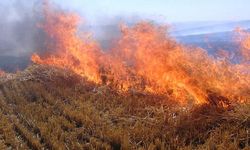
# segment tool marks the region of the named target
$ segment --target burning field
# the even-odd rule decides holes
[[[140,22],[132,26],[120,25],[120,37],[115,40],[109,50],[103,50],[99,44],[87,33],[79,33],[78,26],[81,19],[77,14],[56,9],[45,3],[43,21],[39,26],[46,34],[46,53],[34,53],[31,58],[33,64],[23,71],[12,74],[0,71],[0,149],[119,149],[230,149],[248,149],[250,144],[250,33],[242,30],[237,30],[239,47],[237,51],[233,53],[223,50],[214,56],[208,54],[206,50],[197,47],[185,45],[178,42],[168,34],[168,27],[146,22]]]

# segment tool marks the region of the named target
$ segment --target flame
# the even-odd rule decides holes
[[[70,69],[76,73],[98,84],[107,84],[115,88],[119,91],[125,91],[134,90],[147,93],[165,95],[181,103],[187,103],[192,101],[197,104],[202,103],[206,103],[215,99],[225,99],[229,101],[242,102],[249,100],[250,80],[249,65],[246,65],[246,61],[249,61],[250,36],[244,39],[241,52],[244,59],[244,64],[234,64],[225,59],[218,59],[208,55],[206,51],[200,48],[186,46],[178,43],[168,35],[166,27],[158,26],[145,22],[138,23],[132,27],[121,26],[121,36],[113,47],[109,51],[103,52],[96,42],[86,37],[80,37],[78,33],[77,28],[80,18],[75,14],[54,10],[46,7],[45,12],[45,22],[43,25],[43,29],[50,37],[47,43],[48,50],[55,51],[50,56],[42,57],[34,53],[31,59],[34,63],[51,65]],[[215,94],[219,95],[220,97],[213,96]]]
[[[242,58],[242,61],[247,63],[248,62],[250,61],[250,33],[247,32],[242,29],[238,28],[238,30],[236,32],[240,34],[240,40],[239,40],[241,44],[240,43],[241,47],[239,52]]]
[[[45,58],[41,58],[38,54],[34,54],[31,59],[34,63],[45,64],[63,67],[72,69],[76,73],[86,77],[90,80],[96,82],[100,82],[97,68],[98,68],[96,60],[99,50],[98,45],[94,42],[87,39],[84,42],[77,33],[77,27],[80,18],[76,14],[66,13],[59,11],[53,11],[47,6],[45,9],[45,17],[46,23],[42,27],[49,37],[50,38],[47,42],[48,49],[57,52],[56,55],[52,55]]]
[[[4,71],[0,69],[0,76],[2,76],[6,73]]]

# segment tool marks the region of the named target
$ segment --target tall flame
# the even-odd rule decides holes
[[[44,11],[45,13],[45,18],[46,22],[44,23],[42,27],[47,34],[48,34],[49,38],[46,43],[49,50],[52,50],[56,52],[56,54],[43,59],[35,53],[31,58],[33,62],[41,64],[45,64],[52,65],[69,68],[81,75],[87,77],[90,81],[100,82],[98,72],[98,66],[96,61],[97,54],[98,56],[99,49],[96,43],[87,39],[84,42],[77,33],[77,27],[80,19],[77,15],[60,11],[54,11],[47,6]]]
[[[200,48],[190,47],[177,43],[175,40],[168,36],[166,27],[157,26],[150,23],[144,22],[139,23],[132,27],[121,26],[121,36],[111,50],[103,52],[95,41],[87,38],[80,37],[77,33],[77,27],[80,19],[77,15],[60,11],[56,11],[46,7],[45,12],[45,22],[43,26],[44,30],[50,37],[47,43],[48,50],[52,50],[56,53],[53,53],[49,56],[41,58],[39,55],[35,54],[31,58],[34,63],[51,65],[70,69],[89,80],[99,84],[108,84],[120,91],[136,90],[148,93],[166,95],[181,103],[186,103],[190,101],[197,103],[205,103],[209,101],[213,101],[213,95],[220,95],[215,98],[229,101],[242,102],[249,100],[250,96],[249,50],[250,46],[250,36],[246,36],[242,43],[242,48],[241,53],[244,59],[244,63],[240,64],[234,64],[226,59],[218,59],[208,55],[206,51]]]

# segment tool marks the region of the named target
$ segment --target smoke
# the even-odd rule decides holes
[[[39,27],[43,22],[44,17],[43,10],[43,5],[46,0],[31,0],[27,1],[23,0],[1,0],[0,3],[0,65],[0,69],[8,71],[14,71],[18,69],[23,69],[29,65],[30,61],[30,57],[34,52],[41,54],[45,52],[46,48],[45,42],[47,38],[46,35],[41,27]],[[85,31],[93,33],[93,37],[100,42],[102,47],[108,47],[108,43],[117,37],[119,33],[119,24],[124,20],[136,20],[131,18],[119,17],[103,17],[97,19],[96,23],[89,22],[84,20],[84,22],[79,29],[82,31]],[[72,11],[74,11],[69,8],[63,7],[57,2],[53,1],[49,1],[56,9],[60,9]],[[84,14],[82,14],[84,19]]]
[[[18,70],[21,70],[28,66],[30,62],[30,57],[33,52],[42,52],[45,46],[44,43],[46,36],[42,29],[37,26],[42,22],[43,18],[43,9],[42,5],[43,1],[39,0],[19,1],[21,0],[1,0],[0,3],[0,63],[0,68],[6,71],[11,72]]]
[[[42,28],[38,27],[43,20],[43,0],[31,0],[27,1],[13,0],[1,0],[0,3],[0,57],[4,56],[19,57],[28,57],[34,52],[38,53],[42,53],[45,49],[46,34],[44,32]],[[98,18],[96,22],[89,22],[84,20],[84,24],[80,26],[80,31],[81,30],[93,33],[93,37],[100,42],[102,47],[108,47],[108,43],[114,39],[119,36],[119,26],[121,23],[132,24],[142,19],[137,16],[130,17],[124,16],[109,17],[107,16]],[[54,4],[52,6],[61,9],[69,9],[67,8],[60,8],[59,3],[53,3],[54,1],[49,2]],[[84,14],[82,14],[84,19]]]
[[[130,27],[140,22],[150,22],[155,24],[159,24],[160,23],[156,21],[158,20],[152,20],[151,18],[138,15],[120,15],[122,14],[115,16],[100,16],[94,21],[92,20],[89,24],[88,19],[86,24],[80,26],[80,30],[92,33],[94,39],[98,41],[103,50],[107,50],[111,48],[111,47],[121,35],[121,26],[125,25]]]
[[[44,35],[42,29],[37,27],[39,22],[42,18],[42,7],[41,3],[37,0],[29,0],[28,4],[27,1],[13,0],[5,0],[0,2],[0,18],[1,16],[0,25],[0,56],[12,56],[19,57],[29,55],[34,51],[42,49],[43,45]]]

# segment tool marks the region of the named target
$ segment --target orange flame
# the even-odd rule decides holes
[[[47,57],[42,58],[35,53],[31,58],[34,63],[51,65],[61,67],[68,68],[80,75],[96,83],[108,84],[121,91],[135,90],[155,94],[162,94],[172,98],[181,103],[186,103],[193,101],[196,103],[205,103],[209,101],[214,101],[211,95],[215,94],[220,95],[219,99],[226,99],[230,101],[241,102],[249,100],[250,80],[249,65],[237,64],[233,64],[225,59],[219,60],[207,54],[205,50],[198,48],[185,46],[176,42],[175,40],[168,36],[166,28],[158,26],[145,22],[139,23],[132,27],[121,26],[121,30],[122,34],[117,43],[110,51],[103,53],[95,41],[80,37],[77,33],[77,27],[80,18],[74,14],[51,10],[47,7],[45,10],[45,21],[43,28],[50,38],[48,42],[48,49],[57,52]],[[245,60],[249,62],[249,37],[244,41],[242,54]]]
[[[0,69],[0,76],[2,76],[6,73],[4,71]]]
[[[241,36],[240,40],[241,46],[240,51],[240,55],[241,55],[244,62],[249,62],[250,60],[250,33],[247,32],[239,28],[236,32],[237,32],[241,35],[240,38]],[[243,36],[243,40],[242,38]]]
[[[77,15],[64,13],[65,12],[54,11],[46,7],[45,12],[45,18],[46,22],[43,26],[43,28],[50,38],[47,42],[49,50],[57,51],[56,55],[53,55],[46,58],[42,59],[39,55],[35,54],[31,58],[33,62],[41,64],[45,64],[63,67],[72,69],[72,70],[81,75],[87,77],[90,81],[100,82],[97,68],[98,68],[96,60],[96,56],[98,55],[99,49],[96,43],[92,41],[83,41],[77,34],[77,26],[79,21],[79,17]]]

